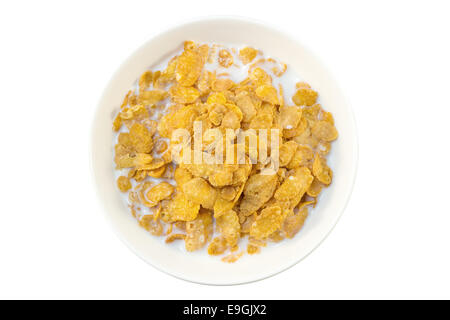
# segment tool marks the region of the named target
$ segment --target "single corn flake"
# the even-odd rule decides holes
[[[177,60],[176,71],[175,73],[177,82],[182,86],[186,86],[188,87],[194,85],[201,73],[203,66],[202,56],[198,54],[195,50],[185,50],[179,57]]]
[[[216,219],[221,216],[225,214],[230,211],[233,207],[234,206],[234,202],[229,200],[227,200],[219,196],[214,204],[214,209],[213,207],[214,212],[214,216]]]
[[[311,86],[308,83],[304,82],[298,82],[297,84],[296,82],[296,87],[297,89],[304,88],[309,88],[310,90]]]
[[[259,86],[255,91],[257,96],[264,101],[266,101],[274,105],[279,103],[279,101],[277,92],[276,88],[271,85],[264,84],[264,85]]]
[[[220,255],[224,253],[227,249],[228,247],[226,239],[222,237],[215,237],[210,243],[208,247],[208,254],[213,255]]]
[[[333,124],[327,121],[323,120],[319,121],[316,121],[313,125],[311,129],[311,133],[319,139],[328,142],[332,141],[336,139],[337,139],[338,135],[337,131]]]
[[[154,151],[159,154],[163,153],[164,152],[168,149],[168,145],[166,141],[161,139],[160,139],[156,141],[154,147]]]
[[[281,208],[278,206],[271,206],[262,210],[260,214],[255,220],[251,227],[250,232],[250,236],[251,236],[257,239],[264,239],[274,232],[280,228],[285,218]]]
[[[232,55],[229,51],[225,49],[221,49],[219,52],[219,56],[218,61],[219,63],[222,67],[227,68],[231,66],[234,62],[233,56]]]
[[[307,191],[308,196],[313,197],[317,197],[320,193],[324,186],[317,178],[315,178],[310,186]]]
[[[207,104],[209,105],[220,104],[225,105],[227,102],[227,100],[223,92],[214,92],[216,93],[212,93],[207,99]]]
[[[251,255],[254,254],[260,253],[261,250],[260,247],[252,244],[248,244],[247,247],[247,253]]]
[[[195,88],[194,87],[172,86],[169,91],[172,99],[175,103],[188,104],[194,103],[200,96],[200,92]]]
[[[292,210],[300,201],[303,196],[308,189],[312,182],[313,178],[309,169],[305,167],[302,167],[295,169],[294,174],[286,178],[279,188],[275,191],[274,198],[284,207]]]
[[[217,79],[213,80],[211,84],[211,88],[213,91],[222,92],[226,91],[230,89],[234,86],[234,82],[230,79],[225,78],[223,79]]]
[[[182,193],[178,192],[172,200],[168,204],[166,207],[163,207],[162,218],[165,222],[184,221],[190,221],[194,220],[197,216],[200,208],[200,205],[188,200],[186,196]]]
[[[186,235],[184,234],[177,233],[173,233],[169,235],[168,236],[165,240],[165,243],[171,243],[175,241],[176,240],[184,240],[186,239]]]
[[[255,220],[257,216],[256,212],[248,216],[246,216],[240,212],[239,215],[240,220],[242,216],[242,222],[240,221],[241,224],[241,233],[245,234],[249,234],[250,232],[251,226]]]
[[[240,226],[239,219],[235,211],[231,210],[217,218],[216,219],[217,226],[222,235],[225,239],[229,247],[232,247],[237,244],[240,236]]]
[[[282,231],[278,230],[271,234],[268,239],[273,242],[279,242],[285,239],[284,233]]]
[[[220,191],[220,196],[224,199],[228,201],[231,201],[236,197],[237,191],[234,187],[230,186],[229,186],[222,188]]]
[[[297,143],[297,147],[293,156],[290,161],[287,165],[286,167],[289,169],[293,169],[297,168],[301,166],[307,166],[309,163],[314,157],[314,152],[312,148],[307,145],[298,145]],[[296,143],[295,141],[292,142]]]
[[[213,209],[217,196],[217,191],[206,181],[200,177],[196,177],[184,183],[181,187],[187,199],[197,204],[199,204],[208,209]]]
[[[258,52],[256,49],[249,47],[245,47],[239,51],[239,56],[241,60],[244,64],[247,64],[251,62],[256,56]]]
[[[138,182],[141,181],[143,181],[147,176],[147,171],[143,170],[137,170],[135,175],[134,176],[134,180]]]
[[[256,211],[261,208],[263,204],[267,202],[273,195],[278,183],[278,179],[277,175],[272,175],[256,174],[251,176],[247,181],[243,190],[244,197],[240,203],[239,211],[245,214],[250,214]]]
[[[152,171],[150,170],[155,170],[160,168],[164,166],[166,163],[162,158],[157,158],[153,159],[152,155],[146,154],[138,154],[137,156],[143,157],[141,158],[143,159],[136,163],[138,169]]]
[[[119,131],[123,123],[122,118],[121,119],[120,114],[118,114],[115,118],[113,122],[113,130],[115,131]]]
[[[244,252],[243,250],[242,252],[236,253],[230,253],[230,254],[226,256],[221,259],[224,262],[229,263],[233,263],[237,261],[237,260],[243,256]],[[234,251],[238,250],[238,248],[237,247]]]
[[[203,66],[207,61],[209,57],[210,52],[210,48],[209,45],[205,44],[201,45],[200,44],[197,48],[197,51],[201,59],[202,63]]]
[[[321,140],[317,139],[314,135],[311,135],[311,131],[309,127],[307,127],[301,134],[294,137],[293,140],[297,142],[298,144],[308,146],[314,149],[319,145],[320,141]]]
[[[140,91],[144,91],[148,89],[153,80],[153,72],[151,71],[145,71],[141,76],[139,80],[139,89]]]
[[[176,77],[176,73],[175,73],[177,65],[178,65],[178,57],[176,56],[170,60],[166,69],[161,72],[160,71],[156,71],[153,75],[153,86],[156,88],[162,88],[166,86],[166,85],[175,81]]]
[[[155,89],[156,90],[144,91],[140,92],[138,99],[138,102],[143,105],[153,105],[163,100],[168,96],[167,92],[163,90]]]
[[[296,106],[280,106],[279,110],[280,114],[280,123],[282,128],[285,129],[292,129],[297,127],[300,122],[302,113],[302,109]]]
[[[269,129],[272,127],[273,121],[273,117],[271,114],[263,113],[258,113],[251,121],[249,127],[252,129]]]
[[[175,111],[167,114],[162,117],[158,125],[158,131],[161,136],[165,138],[171,138],[172,132],[177,129],[186,129],[191,130],[193,126],[193,123],[198,115],[198,111],[194,105],[186,105]]]
[[[145,171],[147,174],[147,176],[155,178],[160,178],[165,174],[167,166],[162,166],[162,167],[155,169],[149,170],[145,170]]]
[[[153,187],[148,191],[147,196],[148,200],[153,203],[157,204],[158,203],[162,200],[169,198],[174,191],[174,187],[170,184],[166,182],[161,182],[161,183]]]
[[[185,246],[187,251],[194,251],[204,247],[211,237],[213,230],[213,224],[211,213],[207,212],[200,212],[197,217],[193,220],[186,223],[186,231]]]
[[[122,103],[120,108],[122,109],[126,107],[129,103],[130,95],[131,97],[133,95],[133,91],[129,90],[124,98],[123,102]]]
[[[215,256],[230,251],[222,260],[226,262],[234,262],[246,252],[254,255],[269,241],[275,242],[294,237],[302,227],[308,214],[308,207],[316,205],[320,191],[332,181],[332,171],[327,165],[325,156],[331,151],[331,142],[338,137],[333,116],[316,103],[319,94],[304,82],[296,83],[292,106],[286,105],[283,86],[277,81],[273,84],[270,74],[280,78],[288,66],[271,58],[257,58],[259,52],[253,48],[227,49],[218,45],[197,44],[192,41],[186,41],[181,55],[173,57],[163,71],[145,71],[138,80],[138,88],[127,93],[117,115],[113,120],[113,130],[117,132],[117,143],[114,148],[114,160],[118,169],[129,168],[127,175],[117,178],[117,185],[122,192],[128,192],[131,213],[146,230],[155,235],[164,235],[164,223],[168,223],[166,243],[184,239],[186,251],[200,250],[212,239],[214,222],[220,235],[208,244],[208,253]],[[201,164],[192,163],[193,158],[186,148],[192,141],[183,135],[171,136],[176,129],[186,129],[192,138],[195,120],[202,123]],[[275,174],[267,175],[265,171],[271,164],[271,141],[278,138],[280,167]],[[231,78],[231,72],[221,69],[246,65],[248,77],[236,84]],[[281,134],[277,137],[270,136],[267,142],[255,133],[258,129],[279,129]],[[239,252],[238,240],[246,235],[250,237],[246,250]],[[216,164],[220,145],[227,146],[223,153],[225,164]],[[255,129],[242,141],[238,140],[238,130]],[[215,135],[207,134],[209,128],[227,136],[217,140]],[[215,71],[204,63],[214,64],[217,57],[219,66]],[[137,182],[133,189],[131,178]],[[180,230],[172,232],[174,226]]]
[[[279,153],[280,167],[284,167],[290,163],[298,147],[298,145],[295,141],[290,141],[284,142],[279,149]]]
[[[301,209],[295,214],[286,218],[283,224],[283,228],[282,229],[287,238],[293,238],[303,226],[306,219],[308,215],[308,211],[307,207],[304,207]]]
[[[314,175],[318,180],[326,185],[330,184],[332,180],[332,171],[327,165],[326,160],[323,156],[319,155],[316,155],[316,156],[313,163],[313,173]]]
[[[320,104],[314,104],[310,106],[304,106],[303,109],[303,114],[302,112],[303,117],[307,120],[310,125],[314,123],[316,121],[320,120],[319,117],[323,111]]]
[[[134,164],[137,168],[138,169],[143,170],[143,168],[147,168],[154,160],[152,155],[151,154],[143,153],[136,153],[134,159]]]
[[[235,112],[231,111],[227,111],[223,116],[221,123],[221,127],[228,129],[239,129],[240,127],[240,121],[238,116]]]
[[[329,112],[323,111],[322,109],[322,112],[321,119],[328,122],[333,125],[335,124],[333,115]]]
[[[278,63],[281,65],[281,68],[278,68],[278,66],[276,66],[272,68],[272,71],[277,77],[281,77],[286,71],[287,69],[287,65],[288,64],[280,62],[282,63]]]
[[[153,215],[143,215],[139,221],[139,225],[148,231],[153,235],[158,236],[162,235],[164,231],[164,229],[160,221],[159,220],[155,220]]]
[[[318,144],[317,148],[319,153],[323,156],[325,156],[330,152],[331,148],[331,144],[330,142],[326,142],[322,141]]]
[[[184,50],[195,50],[197,46],[196,45],[194,41],[190,40],[185,40],[183,44]]]
[[[133,145],[136,151],[140,153],[150,153],[151,150],[153,146],[153,143],[152,138],[148,129],[143,125],[139,123],[135,123],[130,129],[130,138]]]
[[[254,105],[252,100],[248,94],[249,93],[243,92],[241,94],[237,95],[236,100],[236,104],[240,109],[242,113],[243,117],[242,121],[247,122],[251,121],[254,116],[256,115],[257,111],[255,105]]]
[[[253,83],[257,86],[266,85],[271,85],[272,83],[272,78],[261,68],[258,67],[251,70],[249,70],[249,77]]]
[[[116,164],[116,168],[119,169],[127,168],[131,168],[135,166],[135,157],[133,157],[129,154],[124,154],[122,155],[117,153],[117,150],[116,153],[114,160]]]
[[[120,176],[117,180],[117,185],[121,192],[127,192],[132,186],[129,178],[124,176]]]
[[[305,131],[309,130],[309,125],[307,120],[306,119],[302,117],[299,122],[297,126],[291,129],[283,129],[283,138],[288,139],[296,137],[301,135],[305,133]],[[308,136],[310,133],[311,132],[308,132]]]

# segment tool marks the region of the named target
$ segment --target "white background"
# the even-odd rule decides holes
[[[1,94],[0,131],[1,198],[0,215],[0,298],[88,298],[209,299],[397,298],[450,298],[450,244],[449,175],[450,80],[449,4],[444,1],[212,1],[1,1],[0,8],[0,89]],[[149,38],[172,25],[192,18],[219,14],[241,15],[264,20],[292,34],[318,54],[333,71],[353,106],[359,131],[360,159],[358,176],[351,200],[340,222],[322,245],[301,263],[277,276],[256,283],[231,287],[211,287],[184,282],[153,269],[127,249],[111,231],[96,201],[90,174],[88,149],[90,125],[100,95],[110,77],[124,59]]]

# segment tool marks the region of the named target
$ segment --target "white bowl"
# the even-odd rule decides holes
[[[321,243],[337,222],[347,203],[353,187],[357,166],[357,135],[353,114],[336,82],[316,56],[294,39],[264,24],[240,18],[206,18],[180,25],[162,33],[144,44],[125,61],[109,82],[100,100],[93,124],[91,152],[92,169],[99,199],[104,208],[107,217],[116,232],[126,245],[144,260],[158,269],[181,279],[204,284],[226,285],[246,283],[269,277],[289,268],[304,258]],[[246,44],[262,50],[267,54],[287,63],[292,68],[315,89],[319,92],[320,101],[324,108],[333,113],[339,134],[338,140],[334,142],[329,160],[334,173],[333,183],[324,191],[316,208],[312,210],[303,228],[294,238],[263,249],[260,254],[244,256],[233,264],[224,263],[217,257],[208,256],[205,252],[184,253],[173,246],[167,245],[138,226],[119,194],[113,174],[113,140],[112,121],[127,91],[142,72],[181,45],[182,41],[190,39],[199,42],[211,42],[241,45]]]

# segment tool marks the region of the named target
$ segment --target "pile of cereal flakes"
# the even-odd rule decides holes
[[[305,82],[297,82],[292,106],[284,103],[282,85],[275,86],[271,75],[281,77],[288,66],[271,59],[256,59],[258,51],[248,46],[238,51],[215,45],[198,45],[191,41],[185,41],[183,53],[172,58],[164,71],[147,71],[140,77],[138,89],[128,91],[112,127],[117,133],[114,157],[116,167],[123,175],[116,180],[119,190],[127,194],[131,212],[141,226],[156,236],[165,236],[167,243],[184,239],[186,251],[193,251],[206,247],[210,255],[221,255],[228,252],[221,260],[232,263],[245,253],[238,247],[240,239],[248,236],[246,251],[250,254],[258,253],[269,241],[278,242],[286,238],[292,238],[301,229],[308,214],[308,207],[315,206],[319,192],[332,182],[332,171],[327,165],[326,156],[331,148],[331,142],[338,137],[332,114],[323,110],[317,102],[318,94]],[[279,150],[280,168],[276,174],[265,175],[260,172],[268,163],[220,164],[187,164],[174,162],[171,153],[171,134],[177,127],[192,131],[194,121],[201,121],[203,130],[211,128],[228,129],[279,129]],[[248,67],[248,76],[239,83],[233,82],[226,72],[219,73],[204,68],[206,63],[216,63],[222,68],[236,68],[236,59]],[[273,67],[266,72],[260,65],[268,63]],[[208,138],[203,138],[203,151],[208,149]]]

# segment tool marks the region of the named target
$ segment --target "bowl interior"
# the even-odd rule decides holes
[[[356,131],[352,112],[334,79],[316,57],[302,45],[288,36],[262,24],[241,19],[219,18],[201,20],[182,25],[165,32],[149,41],[128,58],[114,75],[107,86],[100,101],[93,124],[91,152],[92,167],[99,198],[104,208],[108,219],[119,236],[136,254],[155,267],[174,276],[187,280],[201,283],[222,285],[250,282],[273,275],[295,264],[317,247],[335,225],[344,208],[351,193],[356,172],[357,158]],[[114,179],[113,169],[113,133],[111,128],[113,118],[118,110],[125,94],[142,72],[172,52],[188,39],[198,42],[210,42],[240,45],[245,44],[262,50],[266,54],[285,62],[317,91],[324,109],[333,113],[339,134],[338,140],[334,142],[329,159],[330,167],[334,170],[333,184],[321,194],[318,205],[312,210],[303,228],[294,238],[266,248],[256,255],[245,255],[233,264],[223,263],[220,258],[208,256],[205,252],[184,253],[175,246],[165,244],[158,238],[152,236],[138,225],[122,201]]]

